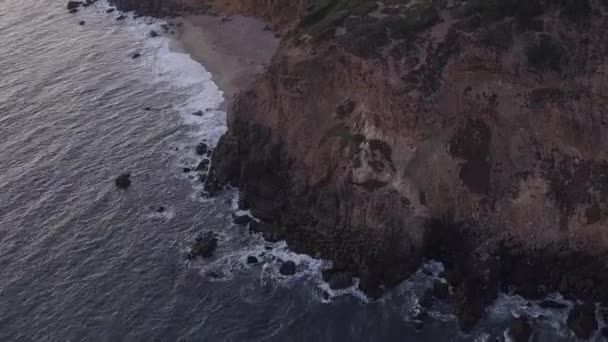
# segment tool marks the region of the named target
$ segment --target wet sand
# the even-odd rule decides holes
[[[241,16],[234,16],[226,18],[204,15],[187,16],[176,20],[181,23],[176,33],[178,48],[182,49],[194,59],[202,64],[212,75],[214,81],[224,93],[225,102],[223,106],[226,108],[235,95],[250,84],[265,69],[277,48],[279,41],[263,22],[255,19]]]

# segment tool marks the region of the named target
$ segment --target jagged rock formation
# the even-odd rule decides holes
[[[188,0],[188,6],[212,6],[214,11],[261,16],[283,35],[282,45],[265,74],[235,100],[230,110],[229,129],[214,153],[213,164],[220,184],[236,184],[255,216],[266,222],[269,236],[286,238],[291,248],[344,263],[348,273],[361,277],[360,287],[373,296],[406,278],[424,257],[435,257],[447,263],[463,329],[471,329],[500,286],[515,285],[525,296],[540,297],[554,289],[586,299],[608,301],[608,273],[602,259],[608,252],[608,68],[608,45],[604,37],[608,24],[608,4],[603,0],[464,1],[452,0],[316,0],[287,2],[275,0]]]

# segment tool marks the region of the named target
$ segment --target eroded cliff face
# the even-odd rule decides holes
[[[564,1],[512,2],[349,1],[317,2],[307,7],[308,11],[285,37],[281,48],[266,74],[236,100],[230,114],[229,133],[222,139],[214,160],[220,182],[238,185],[247,204],[259,218],[274,225],[269,235],[286,238],[293,248],[335,260],[362,278],[361,287],[369,293],[395,285],[412,271],[423,257],[459,256],[470,280],[453,282],[462,294],[481,293],[482,302],[491,302],[498,282],[521,285],[529,297],[555,290],[590,298],[607,298],[597,287],[608,285],[607,276],[596,273],[605,267],[594,261],[608,252],[608,110],[607,45],[602,33],[608,28],[605,3]],[[463,302],[463,310],[473,310],[472,316],[478,316],[480,309]],[[453,240],[445,239],[451,229],[458,231]],[[443,250],[466,248],[468,253]]]
[[[459,303],[462,327],[469,329],[495,295],[499,285],[518,285],[521,293],[533,298],[557,290],[587,299],[608,300],[608,273],[601,261],[608,251],[608,82],[607,5],[605,1],[540,0],[536,1],[469,1],[385,0],[299,1],[289,5],[282,1],[260,0],[214,0],[215,11],[259,16],[272,23],[283,35],[282,45],[265,74],[235,100],[229,114],[229,130],[216,149],[213,163],[219,183],[237,185],[254,215],[268,224],[263,230],[268,238],[285,238],[294,249],[334,260],[340,269],[361,277],[361,288],[373,296],[405,279],[426,256],[446,261]]]

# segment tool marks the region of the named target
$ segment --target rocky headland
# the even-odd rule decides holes
[[[160,16],[194,13],[253,16],[262,19],[282,38],[269,66],[230,103],[228,130],[213,153],[211,179],[206,182],[211,193],[229,184],[240,188],[243,203],[261,222],[255,226],[270,239],[285,239],[293,250],[332,260],[342,283],[349,283],[348,277],[360,277],[360,288],[373,298],[407,278],[425,258],[443,261],[462,330],[470,331],[500,290],[514,291],[529,299],[541,299],[554,291],[589,305],[608,302],[608,97],[608,40],[608,2],[604,0],[382,0],[378,1],[358,0],[113,0],[119,9]],[[598,328],[594,310],[574,309],[569,320],[579,338]]]

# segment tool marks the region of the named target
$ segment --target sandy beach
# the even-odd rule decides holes
[[[182,24],[177,27],[175,48],[182,50],[204,66],[212,75],[214,81],[223,92],[226,100],[222,106],[226,109],[232,98],[241,90],[251,83],[264,69],[270,61],[279,43],[273,32],[267,29],[266,24],[256,19],[240,16],[232,16],[227,18],[205,15],[193,15],[177,19],[175,21]]]

